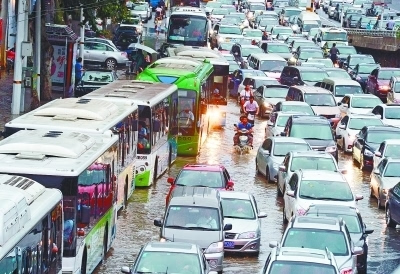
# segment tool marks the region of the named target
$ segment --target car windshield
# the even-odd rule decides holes
[[[351,15],[351,18],[348,18],[352,21],[358,21],[361,17],[361,15]]]
[[[240,28],[235,26],[233,27],[225,26],[221,26],[219,29],[219,33],[222,34],[228,34],[241,35],[241,30]]]
[[[196,206],[191,207],[189,206],[179,206],[172,205],[168,209],[165,219],[165,228],[173,228],[187,230],[203,230],[220,231],[220,222],[219,213],[216,208],[212,208]]]
[[[266,98],[286,98],[288,90],[288,88],[284,87],[268,87],[264,89],[264,92],[263,97]]]
[[[232,24],[239,25],[241,23],[241,19],[237,17],[229,17],[229,18],[225,16],[223,19],[221,19],[220,23],[223,24]]]
[[[213,15],[225,15],[229,14],[229,13],[228,9],[224,8],[214,8],[212,12]]]
[[[244,72],[243,71],[244,78],[248,78],[252,76],[264,76],[265,78],[265,73],[259,70],[248,70]]]
[[[310,149],[309,145],[305,143],[297,143],[279,142],[275,142],[275,144],[273,150],[273,155],[276,156],[285,156],[288,152],[293,151],[309,151]]]
[[[289,48],[287,45],[283,44],[278,44],[280,45],[268,45],[268,49],[267,47],[268,53],[290,53]]]
[[[224,182],[223,184],[221,173],[218,171],[210,171],[186,170],[182,170],[176,180],[176,185],[187,186],[201,186],[215,188],[223,188],[224,186]]]
[[[360,65],[359,65],[358,69],[358,73],[365,74],[369,74],[375,69],[379,66],[378,65],[374,63],[370,63],[372,64]]]
[[[383,125],[383,122],[379,119],[361,118],[351,118],[349,123],[348,128],[354,130],[360,130],[365,126],[376,126]]]
[[[261,61],[260,68],[260,70],[264,71],[273,72],[281,72],[284,66],[285,67],[287,64],[287,62],[283,60],[264,60],[266,61]]]
[[[324,32],[322,35],[322,40],[327,41],[327,40],[334,41],[342,41],[347,42],[347,32]]]
[[[227,198],[223,198],[222,201],[222,205],[224,216],[224,218],[246,219],[256,219],[256,215],[252,204],[250,200],[241,199]]]
[[[336,181],[320,180],[302,180],[300,186],[299,193],[299,197],[303,199],[315,199],[324,200],[345,201],[353,201],[353,195],[350,187],[347,182]]]
[[[389,162],[387,165],[386,169],[383,175],[385,177],[400,177],[400,162]]]
[[[278,22],[274,19],[262,19],[259,24],[259,25],[263,27],[268,26],[272,27],[278,25]]]
[[[308,216],[325,217],[340,218],[344,220],[348,229],[350,233],[360,233],[362,232],[361,228],[360,221],[357,215],[351,215],[332,213],[323,213],[317,212],[319,213],[307,213],[306,215]]]
[[[122,20],[121,23],[122,24],[131,24],[136,25],[140,24],[140,20],[139,18],[135,18],[131,17],[133,18],[127,18]]]
[[[263,53],[263,50],[261,48],[257,47],[253,46],[255,47],[246,48],[242,48],[242,55],[243,57],[247,57],[251,54],[254,54]]]
[[[312,108],[308,105],[282,105],[282,107],[281,111],[287,111],[300,112],[305,113],[311,115],[315,115],[315,114]]]
[[[113,81],[114,79],[111,72],[95,71],[85,71],[83,75],[81,80],[84,82],[103,82],[108,83]]]
[[[268,274],[272,274],[293,273],[308,273],[329,274],[333,274],[337,273],[335,269],[332,265],[315,263],[310,262],[292,261],[284,261],[280,260],[273,262],[269,271]]]
[[[306,22],[303,26],[303,27],[302,31],[305,32],[309,32],[310,30],[310,29],[314,28],[318,28],[319,26],[320,25],[316,22]]]
[[[299,59],[304,60],[306,60],[313,57],[322,58],[323,58],[323,54],[322,51],[321,51],[316,48],[316,50],[305,51],[301,51],[299,57]]]
[[[316,93],[305,93],[305,102],[306,102],[311,106],[336,106],[335,100],[332,94]]]
[[[387,157],[400,158],[400,145],[394,144],[388,144],[385,150],[384,157]]]
[[[400,119],[400,106],[398,107],[387,107],[385,110],[385,118],[388,119]]]
[[[259,30],[247,30],[243,32],[243,35],[249,37],[260,37],[262,36],[262,32]]]
[[[283,127],[285,127],[288,120],[290,116],[288,115],[282,115],[278,116],[278,118],[276,122],[276,126]]]
[[[337,167],[335,163],[333,158],[321,157],[315,157],[299,156],[293,158],[291,164],[290,170],[293,172],[296,170],[303,169],[318,170],[337,171]]]
[[[397,70],[380,70],[378,75],[378,79],[381,80],[390,80],[392,76],[400,76],[400,69],[395,69]]]
[[[308,139],[329,140],[333,140],[332,130],[329,124],[295,124],[297,125],[293,125],[290,131],[290,137],[294,137]]]
[[[346,240],[345,235],[342,231],[325,230],[321,229],[294,228],[290,228],[286,235],[283,245],[285,247],[295,247],[310,248],[322,250],[326,250],[326,247],[330,251],[336,256],[345,256],[349,254],[349,252]],[[310,271],[305,271],[308,273]]]
[[[177,252],[170,252],[166,251],[144,251],[138,260],[137,265],[133,273],[196,273],[201,273],[201,268],[198,254],[183,253]]]
[[[293,30],[290,28],[285,28],[275,27],[274,29],[273,27],[272,33],[273,35],[282,34],[293,34]]]
[[[362,17],[361,20],[361,24],[364,25],[368,24],[368,22],[369,22],[372,20],[368,17]]]
[[[315,82],[320,82],[325,78],[329,77],[327,73],[325,71],[321,70],[319,71],[302,71],[300,72],[302,80],[304,81]]]
[[[351,56],[349,65],[352,66],[354,66],[360,63],[375,64],[375,67],[373,69],[377,67],[377,65],[373,57],[371,56]]]
[[[340,54],[342,55],[346,55],[355,54],[357,53],[356,49],[353,47],[343,47],[337,46],[337,50],[338,49]]]
[[[347,72],[345,70],[341,69],[335,69],[333,70],[328,70],[326,71],[329,76],[330,77],[346,79],[351,79],[351,78]]]
[[[379,144],[386,140],[393,139],[399,139],[400,133],[400,131],[377,131],[373,130],[375,131],[370,131],[367,136],[367,142]]]
[[[335,96],[344,96],[347,94],[362,94],[363,92],[361,87],[360,86],[352,85],[337,85],[335,88]]]
[[[379,98],[374,96],[375,97],[360,97],[358,98],[356,97],[351,100],[351,107],[354,108],[373,108],[378,105],[382,103],[382,102]]]
[[[134,5],[133,7],[132,5],[132,10],[139,11],[146,11],[147,9],[145,5]]]
[[[227,42],[223,42],[219,44],[219,50],[229,51],[231,50],[233,45],[235,44],[233,43]]]

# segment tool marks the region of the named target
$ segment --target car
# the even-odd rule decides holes
[[[337,103],[339,107],[341,114],[342,117],[348,114],[366,114],[371,113],[372,109],[377,105],[381,104],[382,102],[377,96],[369,94],[347,94],[349,95],[345,95],[341,101]]]
[[[358,23],[361,18],[362,18],[362,14],[351,14],[351,15],[347,17],[346,23],[346,27],[351,28],[357,28]]]
[[[368,78],[368,77],[373,70],[380,67],[380,65],[379,64],[371,63],[360,63],[355,65],[354,69],[349,72],[349,74],[353,80],[359,82],[365,93],[366,87],[366,82]]]
[[[279,101],[275,106],[272,114],[283,111],[281,112],[293,111],[307,114],[312,115],[316,115],[314,111],[311,107],[310,105],[305,102],[295,101]],[[271,113],[270,117],[273,116]]]
[[[323,250],[327,249],[333,253],[335,257],[340,273],[356,273],[357,269],[355,256],[361,255],[363,251],[361,247],[355,246],[351,239],[348,229],[345,223],[342,219],[327,217],[301,216],[297,216],[291,220],[284,233],[280,244],[274,240],[268,244],[272,248],[276,246],[286,247],[313,248]]]
[[[356,28],[359,29],[367,29],[368,24],[371,20],[371,17],[363,16],[361,16],[358,21],[356,25]]]
[[[266,76],[277,79],[279,79],[281,74],[282,69],[287,65],[287,61],[279,55],[270,53],[260,53],[256,54],[250,54],[245,62],[246,65],[251,68],[260,70],[264,72]]]
[[[254,97],[259,106],[259,114],[261,118],[265,116],[269,116],[273,110],[275,105],[279,102],[285,100],[289,87],[284,85],[260,85],[254,92]]]
[[[292,151],[287,153],[282,163],[279,167],[278,175],[277,190],[277,195],[281,198],[288,188],[288,181],[296,170],[302,169],[319,170],[325,170],[337,172],[345,172],[344,170],[340,170],[336,161],[332,154],[326,152],[318,151],[314,151],[300,152]]]
[[[307,67],[318,68],[322,70],[323,70],[327,67],[322,63],[318,63],[314,62],[309,61],[311,62],[304,62],[300,65],[303,67]]]
[[[259,28],[257,29],[268,31],[266,32],[270,33],[273,27],[279,25],[278,20],[277,20],[274,18],[261,18],[256,20],[256,23],[255,27]]]
[[[379,126],[384,124],[379,118],[374,115],[370,114],[349,114],[344,116],[343,116],[335,130],[336,130],[336,135],[343,137],[337,140],[337,144],[341,147],[344,152],[352,152],[353,146],[356,136],[359,132],[364,126]]]
[[[340,68],[333,67],[331,68],[324,68],[324,70],[328,75],[330,77],[340,78],[344,80],[351,80],[351,78],[349,74],[344,70]]]
[[[239,95],[238,89],[244,80],[245,79],[251,76],[265,76],[265,73],[261,71],[257,70],[249,69],[236,69],[232,74],[232,79],[231,77],[229,84],[228,82],[228,87],[230,90],[230,95],[235,97]]]
[[[166,204],[168,204],[171,198],[172,193],[176,187],[187,186],[200,186],[213,188],[218,189],[233,190],[234,184],[227,170],[223,165],[211,164],[186,164],[181,170],[175,178],[170,177],[166,180],[170,184],[170,188],[166,198]]]
[[[283,130],[289,117],[293,115],[300,115],[304,114],[305,115],[309,115],[309,114],[298,112],[291,111],[285,112],[279,111],[281,112],[276,112],[276,118],[272,120],[270,118],[267,122],[267,126],[265,128],[265,135],[266,137],[273,136],[281,136],[281,133]]]
[[[267,43],[263,43],[260,47],[264,50],[265,53],[272,53],[280,56],[286,60],[287,62],[292,56],[292,55],[287,44],[276,42],[268,41]]]
[[[213,29],[213,33],[211,37],[211,39],[213,47],[219,48],[218,47],[218,43],[225,42],[236,42],[236,40],[240,40],[243,39],[242,31],[241,30],[238,26],[234,25],[222,24],[216,24]]]
[[[152,14],[152,12],[150,6],[145,4],[133,4],[131,8],[130,14],[134,16],[136,15],[141,17],[141,19],[143,23],[147,23],[150,18],[151,20]]]
[[[108,69],[116,69],[117,67],[126,66],[126,62],[129,61],[126,52],[123,52],[107,44],[102,43],[98,42],[85,42],[84,47],[84,56],[85,64],[95,64],[104,66]]]
[[[345,62],[343,63],[342,68],[346,70],[350,73],[354,69],[356,65],[362,63],[375,64],[378,66],[379,66],[376,62],[373,56],[372,55],[360,54],[350,54],[347,58]]]
[[[85,37],[85,43],[90,42],[98,42],[106,44],[112,47],[116,48],[116,46],[113,42],[112,40],[103,38],[96,37],[92,38],[89,38]]]
[[[328,249],[322,250],[299,247],[281,247],[280,246],[272,248],[271,252],[267,259],[263,269],[261,273],[264,274],[287,273],[320,273],[339,274],[339,272],[335,258],[332,252]]]
[[[277,176],[279,167],[283,160],[286,154],[290,151],[307,151],[312,150],[308,143],[304,140],[299,138],[287,137],[267,137],[257,151],[256,160],[256,168],[258,173],[265,175],[267,182],[271,183],[273,182],[277,182]]]
[[[248,29],[243,29],[243,30],[242,34],[245,39],[255,40],[256,41],[260,41],[262,37],[263,34],[261,30],[259,29],[254,29],[246,28]]]
[[[339,67],[343,67],[343,63],[346,61],[348,56],[353,54],[357,54],[357,52],[354,46],[350,46],[341,44],[337,44],[336,47],[339,51],[339,53],[337,57],[337,60],[339,64]]]
[[[387,94],[389,90],[389,84],[391,77],[396,76],[400,76],[400,68],[378,67],[380,68],[375,68],[368,77],[366,81],[366,87],[365,89],[366,93],[370,93],[375,95],[379,97],[385,104],[386,100]]]
[[[118,79],[118,77],[115,70],[100,69],[86,69],[83,73],[81,79],[77,85],[75,91],[75,97],[80,97],[85,95],[93,91]]]
[[[143,24],[140,16],[134,15],[136,16],[131,16],[125,19],[123,19],[119,25],[119,27],[129,27],[136,28],[136,31],[140,34],[144,33],[143,32]]]
[[[221,20],[224,16],[229,14],[229,13],[228,9],[219,7],[221,8],[213,8],[213,9],[210,14],[210,19],[213,23],[217,23],[217,22],[221,21]]]
[[[232,42],[223,42],[219,43],[219,45],[218,50],[223,54],[229,54],[233,59],[231,60],[234,60],[233,56],[230,52],[232,48],[232,46],[235,44]]]
[[[232,47],[231,52],[232,55],[234,55],[235,59],[241,66],[241,68],[248,68],[247,60],[246,60],[249,55],[252,54],[263,53],[262,49],[255,45],[251,45],[235,43]]]
[[[389,126],[383,125],[385,126],[367,126],[363,127],[361,131],[356,136],[353,146],[353,151],[352,155],[353,157],[353,161],[360,163],[360,169],[371,168],[373,167],[373,157],[376,151],[381,143],[386,140],[393,139],[398,139],[400,135],[400,128]]]
[[[285,34],[289,36],[293,34],[295,34],[294,33],[291,27],[285,26],[275,26],[271,29],[271,33],[270,35],[271,39],[275,39],[276,38],[278,34]]]
[[[329,77],[327,73],[323,70],[317,68],[297,66],[287,66],[283,68],[280,79],[280,84],[289,86],[298,85],[305,85],[314,86],[316,83],[321,81],[325,78]]]
[[[295,52],[293,55],[293,59],[290,60],[292,63],[294,60],[295,59],[296,61],[294,62],[296,65],[300,65],[308,59],[313,57],[316,58],[323,58],[323,53],[321,49],[315,48],[304,48],[299,52]]]
[[[321,64],[325,67],[328,68],[332,68],[334,67],[333,63],[331,59],[323,58],[318,58],[313,57],[309,58],[304,62],[300,64],[303,65],[308,62],[312,63],[316,63]]]
[[[257,89],[262,86],[265,85],[280,85],[280,84],[277,79],[270,77],[265,76],[265,73],[264,76],[254,76],[246,77],[243,81],[240,85],[239,84],[238,91],[239,95],[241,91],[244,90],[247,85],[251,86],[253,90],[254,89]]]
[[[172,273],[193,273],[206,274],[211,273],[210,268],[205,258],[202,250],[197,245],[189,243],[171,242],[148,242],[140,250],[134,263],[131,268],[126,266],[121,268],[121,272],[126,274],[143,273],[163,273],[167,269]]]
[[[393,126],[400,127],[400,104],[380,104],[373,108],[371,112],[382,120],[384,124]]]
[[[232,224],[232,230],[225,232],[224,247],[224,251],[227,253],[241,253],[258,255],[260,251],[261,239],[261,219],[267,217],[266,213],[259,210],[254,196],[243,192],[231,191],[233,192],[220,192],[221,200],[225,222]]]
[[[385,219],[387,227],[394,228],[399,224],[400,224],[400,194],[399,196],[400,190],[400,182],[394,186],[394,187],[389,190],[385,207]]]
[[[290,16],[299,16],[302,11],[302,10],[296,7],[289,6],[285,6],[280,13],[279,23],[284,26],[288,25],[288,21]]]
[[[387,102],[388,104],[395,103],[400,103],[400,77],[392,77],[389,84],[389,90],[387,94]]]
[[[363,220],[359,211],[356,207],[337,205],[327,205],[317,204],[315,205],[311,205],[307,211],[306,210],[305,216],[313,216],[341,218],[345,222],[351,238],[354,245],[363,248],[363,254],[357,256],[357,267],[358,273],[367,273],[368,242],[367,237],[375,231],[368,228]]]
[[[393,188],[400,180],[400,159],[388,158],[384,158],[376,167],[371,174],[370,181],[370,198],[377,198],[377,204],[378,208],[382,208],[385,206],[387,198],[387,194],[391,188]]]
[[[375,152],[374,156],[373,157],[373,170],[376,169],[381,160],[387,157],[396,158],[400,158],[400,136],[399,139],[391,139],[383,141]]]
[[[353,80],[331,77],[327,78],[325,78],[322,82],[318,82],[315,86],[323,88],[328,90],[334,95],[336,102],[340,102],[343,98],[345,95],[352,94],[363,94],[362,88],[361,87],[359,83]]]

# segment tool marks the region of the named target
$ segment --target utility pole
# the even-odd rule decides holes
[[[82,59],[82,64],[83,66],[84,58],[84,41],[85,31],[85,27],[83,23],[84,19],[83,12],[83,5],[81,5],[80,14],[80,21],[81,25],[80,36],[80,40],[79,57],[83,58]]]
[[[40,81],[41,61],[41,0],[36,0],[36,14],[35,23],[36,27],[35,36],[35,63],[36,71],[37,79],[36,77],[37,82],[36,87],[38,99],[40,102]]]
[[[20,114],[21,101],[22,83],[22,43],[25,36],[25,17],[26,19],[25,13],[27,13],[27,4],[26,0],[18,0],[17,22],[17,30],[16,37],[15,54],[14,73],[13,90],[12,103],[11,110],[12,114]]]
[[[340,14],[341,18],[340,19],[341,27],[343,27],[343,21],[344,17],[343,19],[344,15],[344,12],[343,14],[344,10],[344,0],[342,0],[342,4]]]

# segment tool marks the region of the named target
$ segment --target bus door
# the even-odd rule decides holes
[[[229,64],[225,65],[213,65],[214,69],[213,76],[213,93],[211,99],[210,104],[215,105],[227,105],[228,93],[229,70]]]

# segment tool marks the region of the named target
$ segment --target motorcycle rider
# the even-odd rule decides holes
[[[235,130],[236,132],[233,138],[234,144],[234,146],[239,145],[239,139],[240,133],[237,131],[244,129],[248,130],[248,135],[247,133],[248,139],[248,145],[252,146],[253,142],[253,134],[252,136],[253,131],[253,127],[248,121],[247,117],[245,116],[241,116],[240,119],[241,123],[240,121],[236,127],[235,125]]]
[[[335,63],[336,65],[338,54],[339,54],[339,50],[336,47],[336,43],[333,43],[333,44],[330,50],[330,57],[334,65]]]
[[[253,93],[250,86],[248,85],[246,85],[244,89],[240,92],[240,103],[241,107],[243,106],[245,102],[249,100],[250,96],[254,95],[253,94]]]
[[[254,118],[259,112],[259,106],[257,102],[255,100],[254,102],[254,97],[252,94],[249,98],[249,101],[246,101],[243,106],[243,113],[247,115],[252,114]],[[249,123],[253,125],[254,125],[254,120],[249,120],[251,119],[247,118]]]

